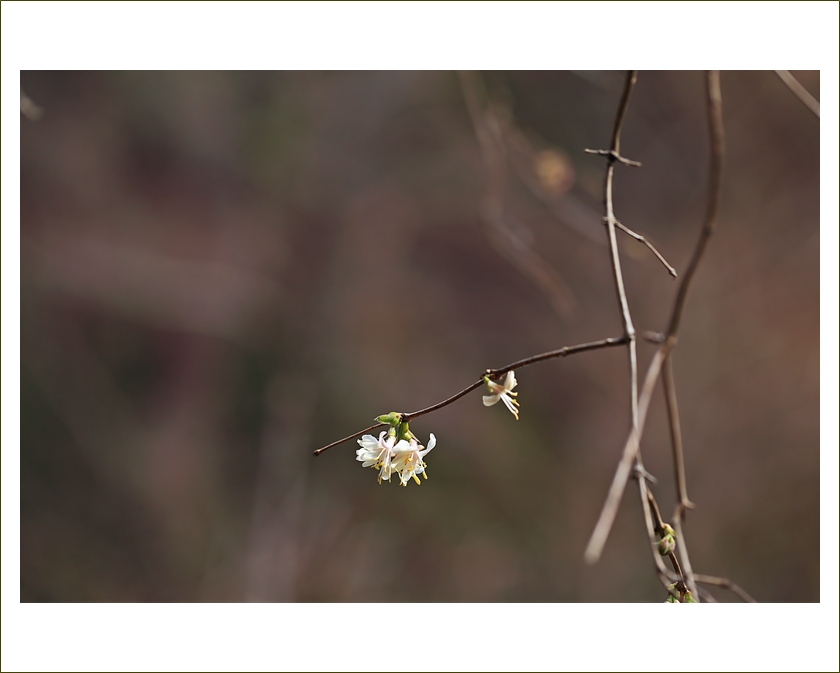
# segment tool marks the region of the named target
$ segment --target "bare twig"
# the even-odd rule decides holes
[[[778,76],[798,98],[805,105],[819,118],[820,116],[820,103],[786,70],[775,70]]]
[[[628,354],[630,370],[631,437],[638,437],[639,423],[637,365],[635,341],[635,331],[630,314],[622,275],[615,231],[617,222],[614,212],[613,201],[613,178],[615,161],[621,161],[620,148],[620,135],[629,102],[629,98],[636,80],[637,71],[628,71],[613,130],[610,150],[585,150],[589,153],[602,155],[608,158],[604,189],[605,216],[604,220],[607,227],[614,282],[621,312],[625,336],[628,340]],[[616,478],[621,480],[621,489],[613,488],[615,502],[611,504],[610,527],[618,507],[618,501],[623,493],[624,487],[629,476],[631,463],[635,461],[638,467],[642,462],[636,459],[637,445],[633,450],[632,461],[621,460]],[[598,557],[591,552],[592,539],[584,556],[588,563],[594,563]],[[598,543],[602,546],[606,538],[604,534],[604,540]],[[599,532],[597,526],[595,533]],[[603,532],[608,532],[609,527]]]
[[[674,531],[676,535],[677,549],[680,553],[679,560],[673,551],[668,556],[676,574],[664,572],[664,565],[657,550],[653,551],[660,580],[664,582],[663,577],[675,582],[680,596],[681,603],[685,601],[685,591],[689,591],[697,602],[700,602],[701,595],[695,582],[695,576],[691,568],[679,519],[674,519]],[[658,544],[654,533],[661,538],[665,533],[664,523],[657,503],[653,494],[647,486],[640,481],[640,487],[642,494],[642,503],[647,525],[649,537],[653,548]],[[704,591],[704,601],[715,602],[713,598],[708,601],[709,595]],[[653,528],[650,523],[651,515],[653,516]]]
[[[695,596],[699,596],[696,584],[696,577],[693,572],[682,527],[680,514],[685,512],[678,506],[676,515],[674,518],[674,528],[676,535],[677,548],[684,570],[684,574],[685,580],[690,590]]]
[[[355,439],[363,435],[384,426],[388,425],[384,423],[378,423],[374,425],[353,434],[331,443],[313,452],[313,455],[317,456],[328,449],[349,440]]]
[[[725,578],[696,574],[694,577],[696,581],[730,590],[741,598],[745,602],[755,603],[757,601],[749,595],[749,594],[736,584]]]
[[[593,564],[597,562],[599,558],[618,510],[619,505],[636,456],[640,437],[643,430],[651,397],[650,393],[653,389],[660,368],[665,356],[662,350],[657,350],[644,382],[639,400],[639,415],[637,428],[632,429],[626,441],[620,461],[600,516],[586,549],[584,557],[587,563]]]
[[[677,278],[677,272],[658,251],[645,237],[636,233],[617,220],[616,221],[616,226],[625,233],[638,241],[643,243],[657,258],[666,268],[673,278]]]
[[[613,178],[615,162],[623,159],[620,154],[620,136],[631,93],[636,80],[636,71],[629,71],[625,81],[625,85],[613,130],[610,150],[586,150],[587,153],[599,154],[607,157],[608,161],[604,183],[604,202],[606,213],[605,220],[608,230],[609,243],[613,274],[625,335],[630,340],[630,344],[634,345],[635,333],[626,296],[615,234],[616,220],[613,204]],[[635,400],[632,405],[635,409]]]
[[[627,337],[621,336],[570,346],[525,358],[496,369],[487,369],[480,379],[448,398],[429,407],[414,412],[401,414],[401,419],[406,422],[440,409],[452,403],[484,384],[484,376],[495,379],[511,371],[542,361],[588,351],[617,346],[627,343]],[[388,425],[384,423],[379,423],[331,443],[315,451],[316,456],[338,444],[357,438],[376,429]]]
[[[710,71],[707,76],[707,102],[708,106],[711,147],[711,156],[706,213],[700,236],[689,264],[680,284],[674,306],[667,334],[670,338],[675,339],[678,330],[687,293],[694,275],[710,238],[716,226],[721,194],[724,151],[724,136],[720,84],[720,75],[718,71]]]
[[[598,155],[608,157],[612,163],[616,161],[632,167],[641,167],[641,163],[636,161],[630,160],[620,155],[617,150],[605,150],[585,149],[584,152],[588,154]],[[623,99],[622,104],[625,103]]]
[[[678,507],[675,518],[682,518],[686,509],[694,509],[695,505],[688,499],[685,471],[685,464],[676,392],[673,377],[672,359],[670,355],[664,359],[662,374],[663,386],[666,398],[670,432],[674,457],[675,477],[678,495]]]
[[[674,574],[666,568],[662,556],[658,551],[657,546],[658,542],[657,535],[661,537],[664,533],[664,527],[657,504],[644,479],[638,479],[642,507],[651,550],[657,575],[667,591],[670,584],[676,582],[681,601],[684,601],[686,587],[682,577],[679,563],[673,553],[668,555],[675,570]]]
[[[719,72],[713,71],[707,74],[707,99],[711,140],[711,156],[707,208],[701,233],[687,270],[680,283],[665,339],[651,361],[638,402],[639,412],[639,421],[630,432],[604,505],[586,550],[584,559],[589,563],[595,563],[599,559],[613,523],[633,463],[637,456],[640,438],[651,397],[664,360],[676,344],[679,325],[688,289],[697,267],[715,227],[721,194],[724,142]]]

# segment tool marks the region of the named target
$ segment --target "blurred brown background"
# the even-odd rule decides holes
[[[376,472],[360,468],[352,441],[313,459],[311,450],[368,425],[376,414],[422,408],[458,391],[485,370],[538,352],[621,334],[601,217],[602,160],[582,151],[607,145],[624,76],[616,72],[493,72],[461,79],[452,72],[23,72],[22,89],[45,113],[38,121],[21,118],[21,599],[25,601],[662,601],[665,597],[652,568],[637,493],[629,488],[600,565],[586,567],[581,558],[613,474],[629,424],[626,354],[618,348],[535,365],[519,372],[520,422],[501,407],[483,408],[479,391],[411,425],[418,437],[438,436],[423,486],[376,485]],[[760,601],[819,600],[819,122],[771,72],[724,72],[722,78],[727,148],[721,221],[690,293],[675,362],[691,500],[686,533],[695,572],[731,577]],[[702,72],[641,72],[624,127],[621,151],[644,167],[616,169],[616,214],[626,225],[649,237],[680,273],[685,269],[704,213],[708,151]],[[631,310],[638,331],[664,329],[677,285],[646,249],[624,236],[620,242]],[[641,448],[667,519],[675,497],[662,392],[657,393]],[[819,72],[793,73],[819,99]],[[641,343],[642,372],[654,347]]]

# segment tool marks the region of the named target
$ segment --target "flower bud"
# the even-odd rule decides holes
[[[398,412],[390,412],[389,414],[381,415],[373,419],[380,423],[387,424],[393,427],[398,425],[401,420],[401,414]]]
[[[657,546],[659,553],[663,556],[667,556],[674,552],[676,544],[674,535],[667,534],[658,542]]]
[[[404,440],[408,442],[416,438],[410,430],[408,422],[400,423],[397,429],[397,436],[398,440]]]

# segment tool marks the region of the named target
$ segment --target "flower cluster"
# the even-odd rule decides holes
[[[426,463],[422,460],[436,445],[436,437],[431,433],[427,448],[420,444],[415,436],[409,431],[407,424],[400,424],[402,438],[398,442],[396,427],[381,432],[378,440],[371,435],[366,435],[358,440],[357,460],[361,462],[363,467],[372,467],[379,470],[379,484],[383,479],[390,482],[391,475],[395,473],[399,476],[402,485],[406,486],[411,478],[420,485],[419,474],[426,478]]]
[[[404,414],[392,412],[377,417],[375,421],[390,427],[380,433],[378,439],[371,435],[364,435],[357,441],[360,448],[356,452],[358,461],[365,467],[370,467],[379,471],[378,480],[381,485],[383,480],[390,482],[392,475],[397,474],[403,487],[412,479],[420,485],[419,474],[427,479],[426,464],[423,459],[434,447],[436,443],[435,434],[430,434],[428,446],[424,447],[410,430]],[[484,376],[484,383],[491,394],[483,396],[484,406],[492,406],[501,400],[518,421],[518,402],[514,399],[518,394],[512,390],[517,386],[514,370],[507,371],[503,384],[495,381],[488,376]]]

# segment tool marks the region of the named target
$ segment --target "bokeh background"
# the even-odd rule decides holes
[[[375,472],[356,463],[354,441],[312,458],[312,450],[366,426],[380,413],[420,409],[459,391],[484,371],[538,352],[621,334],[601,215],[602,160],[582,151],[607,145],[624,78],[619,72],[496,72],[460,76],[451,72],[23,72],[21,87],[44,114],[21,119],[21,601],[660,601],[666,598],[653,570],[637,492],[629,488],[600,564],[584,566],[583,551],[608,489],[629,425],[627,356],[618,348],[530,366],[519,372],[520,422],[500,406],[484,408],[479,391],[411,425],[416,435],[438,439],[423,486],[377,485]],[[727,150],[720,224],[689,295],[675,363],[692,511],[685,530],[695,572],[729,577],[761,601],[819,600],[819,122],[772,72],[724,72],[722,78]],[[616,170],[616,214],[626,225],[649,237],[680,273],[685,269],[703,217],[709,156],[702,72],[641,72],[624,127],[621,151],[644,167]],[[644,247],[625,236],[619,241],[631,308],[638,331],[664,329],[677,285]],[[641,449],[667,519],[676,495],[662,392],[656,394]],[[793,73],[819,99],[819,72]],[[654,346],[642,342],[639,357],[644,371]]]

